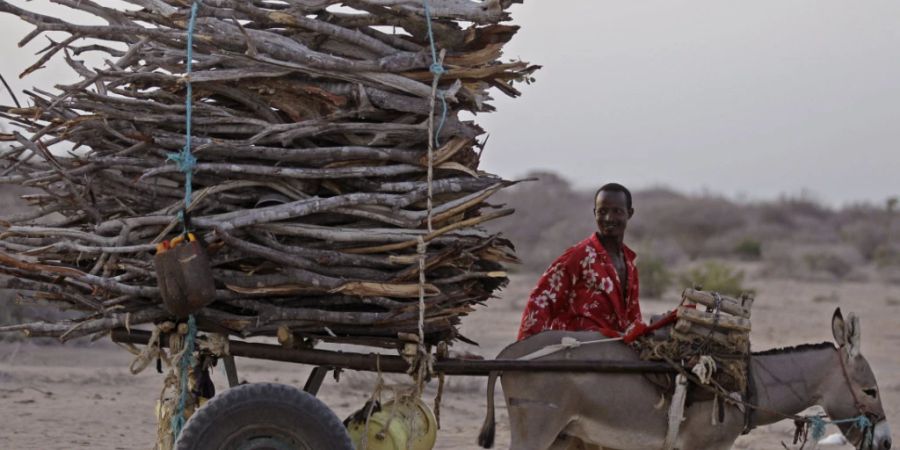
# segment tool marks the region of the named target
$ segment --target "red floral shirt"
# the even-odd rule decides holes
[[[520,340],[545,330],[595,330],[611,337],[618,336],[634,323],[642,321],[638,298],[638,274],[634,262],[636,254],[625,245],[623,249],[628,279],[627,295],[624,295],[617,271],[595,232],[588,238],[570,248],[555,261],[542,276],[531,294],[523,314],[518,336]]]

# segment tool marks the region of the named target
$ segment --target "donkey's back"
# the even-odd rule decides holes
[[[639,374],[603,373],[509,372],[502,375],[501,380],[510,418],[511,450],[566,449],[565,438],[576,438],[586,443],[617,449],[662,448],[668,426],[668,400],[646,377]],[[560,344],[564,337],[573,338],[582,344],[536,358],[536,360],[594,360],[639,361],[637,353],[622,342],[585,343],[603,338],[595,332],[548,331],[510,345],[498,355],[498,359],[519,359],[546,347]],[[693,404],[686,412],[675,448],[728,449],[742,430],[743,417],[735,408],[727,408],[724,423],[700,433],[690,432],[695,427],[709,428],[713,402],[702,402]],[[478,442],[484,446],[493,442],[493,375],[488,386],[488,417]]]

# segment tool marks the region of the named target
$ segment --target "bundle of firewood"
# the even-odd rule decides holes
[[[702,383],[709,383],[710,378],[718,386],[730,392],[746,393],[748,378],[747,372],[750,353],[751,312],[754,299],[749,293],[742,294],[738,299],[715,292],[688,288],[683,291],[681,304],[676,310],[676,322],[669,332],[640,339],[635,346],[643,360],[679,362],[685,366],[694,368]]]
[[[47,32],[65,32],[70,37],[50,44],[24,75],[43,66],[55,54],[82,77],[76,84],[26,91],[31,105],[0,108],[0,115],[25,131],[1,136],[12,145],[0,153],[0,183],[32,187],[30,211],[0,219],[0,272],[11,277],[6,287],[20,290],[22,299],[37,299],[80,312],[74,320],[11,325],[0,329],[66,339],[171,318],[160,299],[153,259],[156,245],[179,234],[185,225],[205,242],[215,281],[214,302],[195,314],[201,329],[244,336],[271,335],[288,330],[298,337],[393,346],[398,334],[418,331],[420,254],[425,254],[425,331],[430,341],[458,338],[454,325],[507,280],[502,263],[515,260],[509,242],[478,227],[481,223],[513,212],[485,203],[488,196],[511,183],[478,170],[483,129],[460,116],[491,110],[489,88],[517,97],[516,82],[528,81],[536,66],[500,60],[502,48],[518,29],[504,23],[513,0],[431,0],[428,25],[425,2],[409,0],[201,0],[193,32],[192,71],[186,74],[190,0],[126,0],[132,7],[115,10],[87,0],[51,0],[103,19],[107,25],[81,25],[27,11],[0,0],[0,11],[17,15],[36,27],[19,45]],[[185,145],[190,112],[190,148],[195,158],[191,200],[184,216],[186,176],[172,160]],[[103,65],[94,67],[78,58],[99,52]],[[188,79],[192,90],[192,108],[185,106]],[[435,136],[429,153],[429,127]]]
[[[696,364],[700,355],[712,356],[717,366],[713,377],[719,385],[729,391],[742,393],[746,392],[748,379],[747,374],[747,367],[750,350],[751,313],[754,299],[748,294],[744,294],[738,299],[714,292],[709,292],[696,289],[685,289],[683,293],[683,305],[678,308],[677,315],[678,319],[671,333],[672,342],[681,352],[680,356],[691,365]]]
[[[746,294],[737,299],[714,292],[708,292],[696,289],[685,289],[683,293],[684,305],[679,307],[677,313],[678,319],[671,334],[674,339],[689,343],[712,344],[729,353],[747,355],[750,349],[751,316],[753,297]]]

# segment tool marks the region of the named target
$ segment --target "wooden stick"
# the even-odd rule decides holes
[[[744,318],[749,319],[751,315],[751,311],[752,299],[747,306],[743,306],[741,301],[735,299],[724,295],[719,295],[720,300],[719,305],[720,310],[729,314]],[[683,298],[687,299],[696,303],[711,307],[716,307],[716,298],[714,293],[687,288],[683,292]]]
[[[751,328],[750,321],[740,317],[735,317],[722,314],[716,316],[712,313],[707,313],[682,306],[678,308],[677,317],[682,319],[714,328],[719,328],[744,332],[749,332]]]

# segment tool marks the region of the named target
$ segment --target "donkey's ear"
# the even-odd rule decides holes
[[[832,320],[832,329],[834,338],[839,347],[843,347],[847,342],[847,328],[840,309],[838,306],[835,311]]]
[[[847,336],[849,347],[848,352],[850,357],[855,357],[860,354],[860,347],[861,329],[858,317],[853,312],[848,315],[847,331],[848,330]]]

